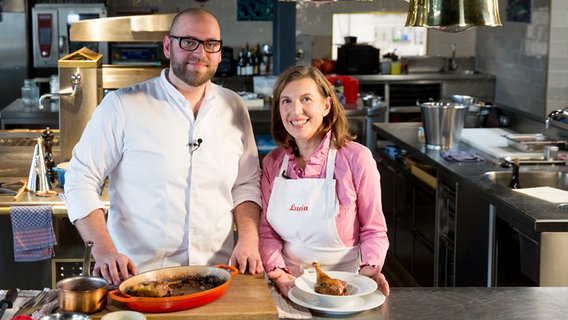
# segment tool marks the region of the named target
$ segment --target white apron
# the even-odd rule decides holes
[[[275,179],[267,210],[267,220],[275,231],[280,235],[284,242],[283,255],[287,267],[291,270],[293,275],[298,276],[302,274],[302,268],[308,270],[313,269],[312,262],[318,261],[324,270],[345,271],[356,272],[360,263],[359,252],[359,246],[351,247],[345,246],[339,236],[336,225],[335,219],[339,212],[339,205],[336,195],[335,186],[336,182],[333,177],[335,158],[337,152],[336,148],[330,148],[327,161],[326,174],[325,178],[288,179],[284,177],[288,164],[289,157],[285,154],[279,175]]]

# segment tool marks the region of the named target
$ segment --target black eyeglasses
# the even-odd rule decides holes
[[[186,51],[195,51],[199,46],[201,44],[207,53],[216,53],[220,51],[222,47],[222,40],[201,40],[191,37],[181,37],[177,36],[169,35],[169,37],[178,41],[180,48]]]

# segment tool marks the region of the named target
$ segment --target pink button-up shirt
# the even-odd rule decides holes
[[[348,142],[338,150],[335,162],[334,177],[336,181],[336,192],[340,206],[339,214],[336,218],[336,224],[339,235],[345,245],[349,247],[361,244],[362,264],[368,264],[382,267],[389,246],[386,223],[382,208],[381,198],[380,177],[376,163],[369,149],[357,142]],[[290,158],[286,174],[290,179],[313,178],[324,178],[329,145],[330,133],[328,133],[318,148],[308,160],[305,169],[297,166],[294,155],[290,149],[277,148],[265,156],[263,163],[261,186],[262,196],[262,214],[260,222],[260,252],[266,271],[286,267],[282,255],[283,241],[267,222],[266,213],[275,177],[281,174],[280,170],[284,155],[288,154]]]

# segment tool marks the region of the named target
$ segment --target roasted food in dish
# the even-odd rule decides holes
[[[214,288],[223,284],[224,282],[216,276],[210,275],[197,275],[195,276],[191,276],[181,279],[164,279],[139,283],[127,288],[126,293],[132,296],[143,297],[165,297],[178,296],[196,293]]]
[[[317,293],[331,295],[344,296],[348,295],[347,290],[347,284],[344,280],[336,279],[332,278],[322,271],[319,262],[313,262],[312,264],[316,270],[316,281],[315,285],[314,290]]]
[[[164,297],[171,296],[172,291],[168,282],[164,280],[159,281],[153,281],[145,283],[141,283],[134,285],[128,289],[128,294],[133,296],[144,297]]]

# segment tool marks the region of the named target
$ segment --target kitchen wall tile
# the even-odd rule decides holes
[[[532,15],[531,23],[508,22],[506,15],[506,8],[509,0],[499,0],[499,5],[503,26],[492,32],[478,32],[476,39],[476,59],[481,70],[499,75],[496,82],[496,103],[499,105],[537,115],[544,115],[545,111],[547,76],[548,71],[547,60],[549,49],[548,43],[550,2],[556,0],[533,0]]]
[[[565,106],[568,104],[568,69],[568,3],[564,0],[551,0],[550,35],[550,45],[548,75],[547,100],[547,113]]]

